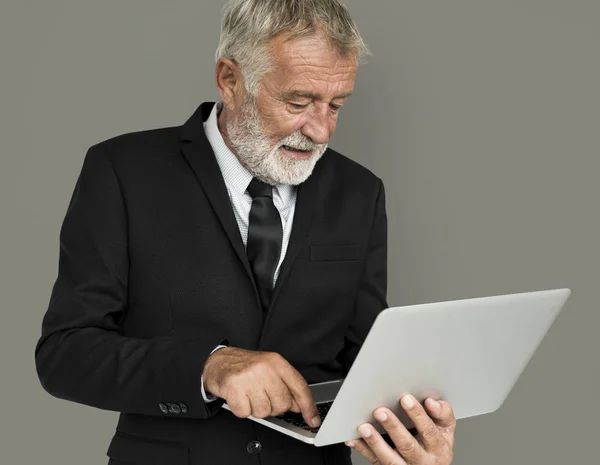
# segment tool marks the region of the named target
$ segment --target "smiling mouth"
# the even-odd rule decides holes
[[[307,150],[303,150],[294,148],[286,145],[281,146],[286,150],[294,152],[305,153],[307,154],[311,152],[312,151]]]

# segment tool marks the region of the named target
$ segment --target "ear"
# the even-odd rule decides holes
[[[225,58],[221,58],[217,61],[216,68],[216,81],[217,89],[226,108],[231,111],[234,111],[238,105],[238,102],[243,102],[243,78],[239,66],[235,61]]]

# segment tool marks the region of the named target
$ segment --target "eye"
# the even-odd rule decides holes
[[[332,110],[338,112],[341,107],[341,105],[330,105],[330,107]]]
[[[307,104],[302,104],[290,103],[291,106],[295,109],[303,109],[307,107],[309,105]]]

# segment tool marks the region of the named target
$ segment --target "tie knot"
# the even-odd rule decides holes
[[[250,194],[252,198],[263,197],[267,197],[272,198],[272,186],[269,185],[261,181],[256,178],[253,178],[249,185],[247,189],[248,193]]]

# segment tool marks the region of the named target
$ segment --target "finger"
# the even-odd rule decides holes
[[[272,407],[267,393],[264,390],[261,394],[253,393],[249,398],[252,412],[252,416],[259,418],[265,418],[271,415]]]
[[[360,455],[364,457],[369,464],[376,465],[381,465],[378,459],[374,453],[363,439],[354,439],[345,443],[347,446],[357,451]],[[398,465],[404,465],[404,462],[399,462]]]
[[[240,396],[236,396],[226,399],[232,413],[239,418],[246,418],[251,415],[252,412],[249,398],[245,394]]]
[[[386,408],[378,408],[374,413],[374,417],[384,428],[388,434],[389,438],[396,448],[402,451],[401,454],[410,460],[414,460],[426,454],[423,448],[415,437],[416,431],[413,427],[409,431],[392,411]]]
[[[397,451],[388,445],[388,444],[372,425],[365,423],[358,428],[358,431],[366,445],[377,459],[376,463],[387,464],[394,464],[401,463],[402,458]]]
[[[313,427],[317,427],[321,425],[320,416],[315,402],[308,384],[302,375],[289,364],[281,372],[282,379],[286,384],[302,413],[303,417],[307,424]]]
[[[289,390],[285,384],[279,380],[273,387],[273,389],[267,389],[267,393],[272,407],[271,414],[273,416],[282,414],[290,410],[292,403],[292,396]]]
[[[422,445],[415,437],[415,432],[413,429],[409,430],[404,425],[391,410],[384,408],[379,408],[374,413],[374,417],[384,428],[388,434],[389,438],[400,455],[409,463],[420,463],[427,454]]]
[[[425,450],[433,452],[438,451],[443,441],[443,439],[437,425],[427,413],[422,405],[412,396],[412,395],[408,394],[401,398],[401,404],[404,409],[414,424],[421,437]]]
[[[292,397],[292,406],[290,410],[296,413],[300,413],[301,411],[301,410],[296,401]]]
[[[454,431],[456,427],[456,419],[453,410],[451,406],[448,402],[441,400],[436,403],[433,399],[426,399],[425,405],[430,415],[435,421],[439,426],[450,429],[452,431]]]

